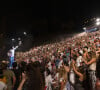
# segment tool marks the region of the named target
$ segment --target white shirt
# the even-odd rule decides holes
[[[17,46],[14,48],[10,49],[9,54],[8,52],[8,56],[14,57],[15,53],[15,50],[19,47]]]
[[[83,50],[78,51],[82,54],[83,54]]]
[[[56,73],[55,77],[54,77],[58,82],[59,78],[59,73]]]
[[[92,51],[90,50],[92,49],[88,48],[88,52]]]
[[[82,56],[79,56],[76,61],[76,66],[79,67],[82,61]]]
[[[11,49],[10,52],[11,53],[10,56],[13,57],[14,57],[15,51],[15,49]]]
[[[51,76],[52,75],[48,75],[47,77],[46,75],[45,82],[46,87],[47,86],[49,90],[52,90],[51,87],[50,83],[51,84],[52,84],[52,80],[53,80]]]
[[[0,82],[0,90],[7,90],[7,88],[6,84],[1,81]]]
[[[90,70],[96,71],[96,62],[95,62],[91,64],[89,68],[90,68]]]
[[[64,53],[60,53],[62,57],[64,54]]]
[[[69,78],[71,83],[74,84],[75,84],[75,74],[73,70],[71,70],[70,73]]]
[[[48,66],[48,68],[51,72],[52,70],[51,61],[50,63],[49,61]]]

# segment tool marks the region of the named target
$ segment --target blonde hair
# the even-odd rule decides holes
[[[61,67],[59,71],[59,79],[62,78],[63,78],[63,81],[66,82],[67,80],[67,73],[64,67]],[[65,82],[65,84],[66,84],[66,83]]]

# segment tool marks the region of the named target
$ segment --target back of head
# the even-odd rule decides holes
[[[26,70],[26,66],[27,66],[26,62],[22,61],[20,64],[21,72],[27,71]]]
[[[43,83],[42,76],[40,70],[40,68],[36,66],[36,68],[34,64],[34,63],[30,63],[27,65],[26,74],[28,78],[27,80],[28,82],[27,87],[26,85],[27,90],[44,90],[42,89]],[[36,64],[37,63],[35,63],[35,64]]]
[[[4,70],[0,69],[0,78],[3,78],[3,71]]]
[[[17,62],[14,62],[13,64],[13,68],[16,68],[17,66]]]
[[[2,63],[1,66],[1,67],[3,70],[7,69],[7,64],[6,63]]]
[[[64,64],[65,66],[69,66],[68,61],[64,62]]]
[[[33,64],[34,67],[40,67],[40,62],[39,61],[35,61]]]

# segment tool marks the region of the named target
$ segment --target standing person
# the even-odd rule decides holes
[[[39,67],[37,62],[32,63],[34,62],[30,63],[25,67],[27,67],[26,72],[25,70],[22,74],[22,81],[21,81],[17,90],[44,90],[44,88],[42,76],[40,71],[40,67]]]
[[[84,74],[84,69],[83,68],[79,69],[79,68],[76,69],[75,65],[75,61],[73,59],[72,63],[73,69],[77,77],[76,78],[75,86],[75,90],[84,90],[83,86]]]
[[[67,88],[66,89],[67,78],[67,74],[64,68],[65,67],[61,67],[60,69],[59,76],[60,88],[60,90],[66,90]]]
[[[23,43],[20,41],[19,40],[18,46],[13,47],[15,46],[13,46],[8,52],[8,54],[7,52],[10,62],[10,63],[9,67],[12,68],[12,65],[14,61],[15,50]]]
[[[96,90],[100,90],[100,52],[98,52],[99,56],[98,56],[97,60],[96,64],[97,62],[96,67],[96,79],[97,77],[96,84]]]
[[[20,82],[21,76],[21,71],[18,67],[17,69],[17,62],[14,62],[13,65],[13,69],[12,70],[14,73],[16,77],[16,82],[14,86],[14,89],[12,90],[17,90],[18,87]]]
[[[74,90],[75,82],[76,82],[75,77],[75,73],[73,69],[72,63],[72,59],[76,60],[77,59],[77,55],[73,55],[71,61],[70,65],[69,78],[70,86],[71,90]]]
[[[96,78],[96,74],[95,76],[96,72],[96,53],[92,51],[90,53],[92,54],[90,55],[91,57],[90,61],[83,60],[87,66],[88,64],[89,66],[89,75],[90,73],[89,77],[90,75],[90,80],[92,89],[90,90],[95,90]]]
[[[67,90],[68,90],[72,89],[70,88],[69,75],[70,68],[68,62],[67,62],[65,63],[64,64],[64,68],[66,72],[67,79],[66,86]]]
[[[11,70],[7,70],[7,64],[6,63],[2,63],[2,66],[1,64],[3,71],[3,75],[6,77],[7,81],[7,86],[8,90],[13,90],[14,84],[15,86],[16,78],[14,72]]]
[[[52,85],[53,79],[51,75],[51,73],[49,69],[46,70],[47,76],[46,74],[45,80],[46,90],[52,90]]]
[[[10,62],[10,63],[9,67],[12,68],[12,65],[14,61],[15,50],[19,47],[18,46],[14,47],[14,46],[9,50],[8,55]]]
[[[65,63],[64,62],[60,69],[59,75],[60,85],[60,90],[70,90],[70,88],[69,85],[70,87],[68,80],[68,74],[70,70],[68,69],[70,69],[68,65],[68,62]]]

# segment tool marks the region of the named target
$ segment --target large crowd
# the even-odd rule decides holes
[[[5,89],[0,89],[1,90],[100,90],[100,71],[99,67],[100,63],[100,31],[95,31],[97,32],[86,33],[83,35],[79,35],[74,37],[68,38],[58,42],[48,44],[36,47],[33,48],[26,52],[16,52],[15,58],[15,62],[13,64],[13,68],[9,70],[8,63],[4,61],[3,60],[0,64],[0,83],[3,82],[3,83],[0,87],[0,88],[4,86],[5,86]]]

